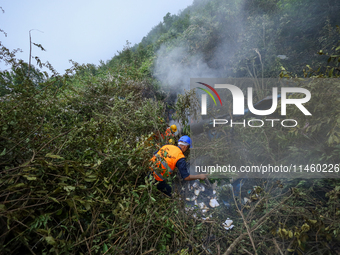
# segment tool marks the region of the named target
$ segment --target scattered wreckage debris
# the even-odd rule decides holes
[[[233,204],[234,204],[233,195],[236,197],[238,202],[248,208],[251,202],[253,201],[252,196],[258,197],[257,192],[258,194],[257,186],[255,186],[250,190],[245,190],[245,196],[241,195],[241,189],[244,184],[241,179],[231,183],[222,183],[219,187],[217,182],[211,183],[202,183],[198,180],[193,181],[195,182],[190,182],[181,189],[187,193],[185,200],[188,201],[185,210],[187,213],[191,212],[193,217],[196,219],[202,220],[206,222],[208,221],[214,220],[213,215],[214,210],[219,207],[221,202],[228,210],[231,209]],[[235,226],[231,224],[234,222],[228,218],[222,225],[227,231],[231,229]],[[231,197],[229,198],[225,196],[225,192],[230,193]],[[209,213],[209,216],[206,214]]]
[[[223,224],[222,222],[222,226],[227,230],[230,230],[235,226],[231,224],[234,222],[228,218],[227,219]]]

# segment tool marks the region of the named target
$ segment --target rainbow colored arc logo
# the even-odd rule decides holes
[[[221,104],[221,106],[223,105],[219,95],[215,89],[211,86],[207,84],[200,82],[196,82],[207,87],[213,91],[219,100]],[[217,104],[214,97],[213,96],[207,89],[202,88],[198,87],[198,89],[200,89],[204,91],[205,92],[210,95],[210,96],[213,100],[216,106]]]

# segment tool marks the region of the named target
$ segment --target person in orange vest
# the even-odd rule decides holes
[[[167,195],[171,197],[172,187],[165,181],[164,177],[169,175],[173,173],[174,169],[177,167],[181,175],[184,180],[189,181],[199,179],[203,180],[207,178],[207,174],[190,175],[187,166],[185,159],[184,152],[192,147],[191,140],[189,136],[182,136],[178,141],[178,146],[172,145],[165,145],[158,150],[154,155],[151,160],[151,161],[156,163],[156,167],[160,169],[157,173],[154,169],[152,172],[154,177],[157,182],[157,189],[158,189]]]
[[[160,133],[161,132],[156,132],[148,138],[148,141],[156,141],[160,142],[155,144],[158,148],[162,147],[160,145],[159,143],[163,142],[167,143],[168,144],[175,144],[175,136],[174,134],[177,130],[177,126],[175,125],[171,125],[171,126],[167,128],[164,134]]]
[[[174,138],[175,136],[174,134],[177,130],[177,126],[173,124],[174,125],[172,125],[166,129],[165,134],[165,138],[164,137],[162,134],[163,139],[167,139],[166,140],[166,142],[169,144],[173,144],[174,146],[175,142]]]

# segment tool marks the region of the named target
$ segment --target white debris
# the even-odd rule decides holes
[[[198,206],[197,200],[195,200],[194,202],[195,203],[193,204]]]
[[[228,188],[233,189],[233,188],[232,184],[226,184],[220,187],[217,188],[219,189]]]
[[[195,195],[198,196],[201,190],[198,189],[194,191]]]
[[[213,190],[213,194],[216,194],[216,190]]]
[[[195,209],[192,207],[185,207],[185,211],[188,212],[193,211]]]
[[[215,199],[211,199],[209,203],[210,206],[214,208],[215,207],[219,206],[219,204],[217,200]]]
[[[205,191],[205,187],[203,186],[201,186],[199,187],[200,191],[204,192]]]
[[[192,185],[192,187],[197,188],[199,188],[200,185],[196,182],[195,181]]]
[[[204,214],[208,212],[208,209],[204,209],[200,212],[202,212],[202,214]]]
[[[208,209],[208,208],[205,204],[204,202],[200,202],[202,203],[198,203],[198,205],[200,209]]]
[[[222,222],[223,227],[227,230],[231,229],[235,226],[231,224],[234,222],[228,218],[227,219],[223,224]]]
[[[209,217],[202,217],[202,220],[208,220],[213,217],[212,216],[212,215],[207,216]]]
[[[278,58],[284,60],[284,59],[288,59],[289,58],[285,55],[277,55]]]
[[[197,197],[195,196],[191,197],[193,198],[186,198],[187,201],[195,201]]]
[[[244,198],[244,202],[247,203],[249,202],[250,204],[251,200],[245,197]]]

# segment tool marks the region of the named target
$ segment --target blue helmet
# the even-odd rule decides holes
[[[189,136],[183,136],[179,138],[178,142],[184,142],[190,145],[190,148],[192,148],[192,145],[191,140]]]

